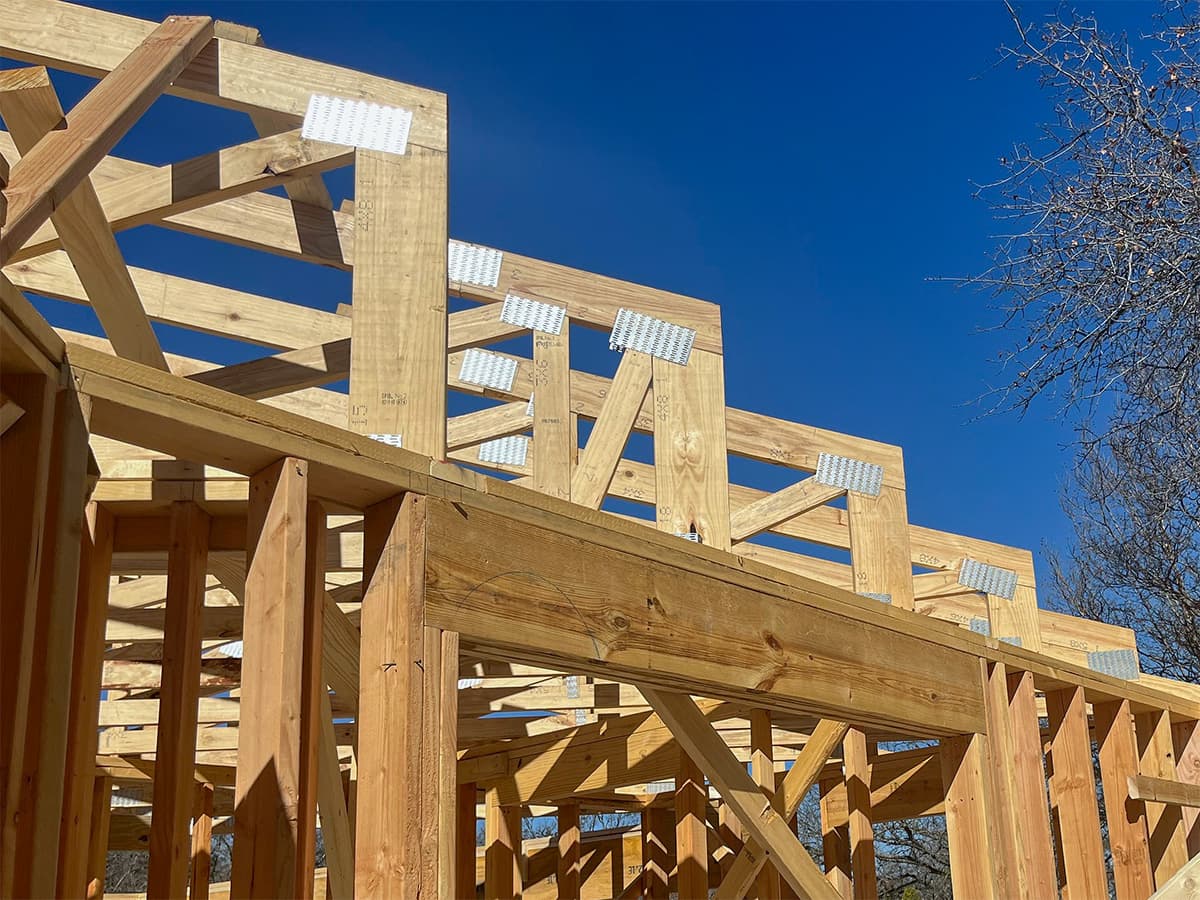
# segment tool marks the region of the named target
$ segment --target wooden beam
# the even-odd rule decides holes
[[[559,805],[557,812],[557,844],[558,848],[557,893],[558,900],[579,900],[581,889],[581,851],[580,808],[578,803],[568,803]]]
[[[1200,855],[1193,858],[1185,865],[1153,895],[1153,900],[1196,900],[1200,895]]]
[[[190,864],[191,875],[188,894],[189,900],[208,900],[211,865],[211,850],[214,795],[214,785],[207,783],[203,783],[197,786],[197,808],[192,818]]]
[[[238,746],[233,863],[231,877],[234,892],[245,897],[300,896],[305,890],[302,874],[311,886],[311,865],[301,858],[298,826],[305,819],[300,806],[311,798],[302,795],[304,783],[300,767],[303,720],[302,701],[305,613],[307,588],[305,523],[308,498],[308,463],[286,457],[252,477],[250,489],[241,702],[243,715]]]
[[[172,504],[162,684],[157,735],[154,798],[150,830],[150,856],[147,894],[151,898],[183,897],[187,887],[190,850],[187,840],[195,793],[194,776],[201,645],[200,618],[204,603],[209,523],[209,516],[195,503],[180,502]]]
[[[454,821],[456,796],[445,754],[454,752],[453,720],[447,722],[442,713],[457,717],[447,689],[451,677],[457,685],[457,643],[438,629],[425,626],[425,574],[427,497],[409,494],[367,508],[364,520],[364,590],[361,631],[358,767],[359,779],[356,815],[356,895],[405,897],[436,893],[439,885],[453,880],[454,854]]]
[[[774,802],[775,790],[774,752],[770,712],[756,709],[750,711],[751,739],[751,777],[785,819],[791,819],[781,804]],[[777,900],[780,896],[780,883],[779,874],[770,864],[760,867],[756,882],[758,900]]]
[[[1056,818],[1058,843],[1061,850],[1067,889],[1073,897],[1094,897],[1107,895],[1107,883],[1093,768],[1085,696],[1082,688],[1068,687],[1045,694],[1050,727],[1050,754],[1053,771],[1049,782],[1052,812]]]
[[[775,810],[689,697],[662,691],[643,685],[641,689],[647,700],[671,730],[682,745],[709,777],[724,799],[735,811],[742,825],[758,841],[780,873],[800,895],[833,900],[837,895],[789,828],[785,819]]]
[[[682,748],[678,754],[679,759],[676,772],[675,809],[676,832],[675,837],[677,880],[677,892],[681,897],[706,895],[709,887],[709,859],[706,817],[708,809],[708,790],[703,772]]]
[[[941,740],[941,758],[946,797],[946,821],[954,896],[986,900],[998,897],[989,833],[989,791],[986,782],[989,762],[984,735],[969,734]]]
[[[1093,705],[1093,716],[1102,782],[1115,889],[1118,900],[1143,900],[1154,892],[1153,868],[1150,861],[1145,806],[1132,788],[1131,777],[1137,774],[1139,760],[1133,719],[1128,700]]]
[[[1151,863],[1154,870],[1155,884],[1162,885],[1186,863],[1189,855],[1181,807],[1148,800],[1145,804]],[[1138,714],[1135,719],[1140,759],[1139,770],[1141,775],[1170,780],[1176,780],[1175,759],[1169,714],[1165,710]]]
[[[851,900],[852,890],[849,832],[847,824],[836,824],[831,814],[829,799],[837,788],[845,786],[842,777],[831,777],[820,781],[820,799],[819,804],[821,819],[823,858],[826,878],[838,897],[844,900]]]
[[[574,503],[595,509],[599,508],[607,493],[636,416],[649,390],[653,368],[653,358],[637,351],[627,350],[623,354],[609,392],[580,458],[571,483],[571,498]]]
[[[406,449],[440,460],[446,456],[447,292],[447,154],[411,146],[404,157],[365,149],[356,153],[356,264],[354,274],[349,429],[362,433],[401,434]]]
[[[107,775],[98,775],[94,778],[91,805],[91,815],[88,839],[88,876],[86,894],[87,900],[96,900],[103,897],[106,877],[106,868],[109,840],[113,779]]]
[[[1185,807],[1200,807],[1200,786],[1179,781],[1142,775],[1128,777],[1128,792],[1131,799],[1147,800],[1163,804]]]
[[[1009,700],[1009,723],[1012,742],[1018,829],[1021,838],[1026,879],[1032,896],[1051,896],[1057,888],[1050,824],[1047,789],[1039,715],[1033,675],[1027,671],[1016,671],[1006,666]]]
[[[348,900],[354,896],[354,860],[353,831],[348,815],[333,720],[333,714],[328,694],[323,692],[320,703],[317,772],[317,787],[321,829],[325,851],[330,900]]]
[[[847,514],[849,522],[849,539],[855,591],[889,595],[893,607],[913,610],[912,556],[907,519],[906,494],[904,489],[884,484],[878,497],[851,491],[847,495]]]
[[[571,412],[570,322],[565,318],[559,335],[533,332],[534,395],[533,438],[533,471],[532,486],[535,490],[566,500],[571,500],[572,469],[577,451],[578,436]]]
[[[1177,776],[1180,781],[1193,786],[1200,785],[1200,721],[1193,720],[1173,723],[1172,732],[1174,744]],[[1187,808],[1183,813],[1187,836],[1189,854],[1193,856],[1200,855],[1200,810]]]
[[[871,822],[870,768],[865,734],[860,730],[851,728],[843,739],[843,754],[847,801],[853,894],[855,900],[867,900],[877,895],[873,830]]]
[[[985,809],[991,823],[991,858],[996,890],[1000,896],[1031,896],[1030,881],[1026,868],[1027,854],[1024,849],[1024,840],[1020,827],[1017,757],[1009,705],[1007,670],[1003,663],[990,664],[982,663],[981,670],[984,681],[987,730],[982,756],[991,763],[984,769],[984,777],[987,781],[989,808]]]
[[[91,179],[84,176],[74,190],[62,198],[51,214],[50,219],[82,285],[117,353],[132,360],[164,370],[167,365],[116,241],[108,227],[102,207]],[[38,67],[30,69],[16,69],[0,73],[0,112],[22,155],[29,153],[43,137],[62,124],[64,114],[46,69]]]
[[[848,729],[847,723],[823,719],[814,730],[809,740],[783,779],[773,805],[788,820],[795,815],[802,801],[820,774],[830,754],[843,740]],[[741,848],[717,890],[716,897],[725,900],[743,897],[752,885],[759,870],[764,866],[766,855],[756,840],[751,837]]]
[[[801,515],[846,493],[844,488],[831,487],[820,483],[811,476],[788,487],[754,501],[738,509],[734,515],[731,525],[733,541],[744,541],[758,534],[773,528],[782,522]]]
[[[7,221],[0,235],[0,265],[6,262],[66,198],[161,93],[212,38],[212,21],[206,17],[170,17],[151,33],[66,115],[64,127],[50,131],[13,167],[9,185],[5,190],[9,205]]]
[[[669,896],[669,879],[672,867],[671,863],[669,845],[673,843],[670,811],[660,807],[650,807],[641,812],[642,860],[642,896],[648,900],[666,900]]]
[[[71,710],[62,829],[60,840],[59,895],[85,895],[88,881],[88,833],[92,825],[91,806],[94,790],[97,731],[102,665],[105,646],[103,633],[109,588],[114,520],[108,510],[92,502],[88,507],[82,539],[71,693]]]
[[[501,806],[498,791],[490,788],[485,795],[485,865],[484,900],[513,900],[521,896],[521,881],[519,861],[519,852],[521,844],[521,827],[520,806]]]

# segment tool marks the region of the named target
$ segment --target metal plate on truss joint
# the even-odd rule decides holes
[[[864,461],[823,452],[819,454],[815,480],[819,483],[834,487],[844,488],[849,491],[878,497],[881,491],[884,467]]]
[[[1018,572],[964,557],[959,570],[958,584],[992,595],[1011,600],[1014,598],[1018,580]]]
[[[465,350],[459,375],[460,381],[508,393],[512,387],[518,365],[517,360],[475,348]]]
[[[986,636],[990,636],[990,623],[988,619],[984,617],[972,617],[969,621],[969,628],[972,632]]]
[[[1131,649],[1117,649],[1109,650],[1088,652],[1087,657],[1088,667],[1092,670],[1126,680],[1136,680],[1140,674],[1135,652]]]
[[[402,447],[402,436],[399,434],[368,434],[367,436],[371,439],[390,446],[399,448]]]
[[[515,435],[487,441],[480,444],[478,451],[478,459],[482,462],[518,467],[525,466],[528,454],[529,439],[522,435]]]
[[[467,283],[487,287],[494,287],[498,285],[503,256],[501,251],[486,247],[450,240],[448,247],[448,278],[449,282]]]
[[[610,349],[615,350],[631,349],[657,357],[679,365],[687,365],[696,334],[695,330],[622,308],[618,312],[610,337]]]
[[[561,334],[566,312],[564,307],[508,293],[503,303],[500,317],[502,321],[519,327],[550,334]]]
[[[317,94],[310,96],[301,131],[302,138],[340,145],[380,151],[401,155],[405,154],[413,116],[410,110],[363,101]]]
[[[867,592],[859,592],[859,596],[875,600],[882,603],[888,604],[892,604],[892,595],[889,593]]]

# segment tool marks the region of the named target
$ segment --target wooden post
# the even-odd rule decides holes
[[[1188,861],[1188,851],[1181,807],[1147,801],[1145,805],[1150,854],[1156,885],[1160,887]],[[1171,780],[1176,778],[1175,757],[1169,715],[1166,711],[1154,711],[1136,715],[1136,729],[1140,759],[1140,774]]]
[[[751,770],[753,779],[767,797],[773,799],[775,795],[774,753],[771,716],[769,711],[753,708],[750,713]],[[778,871],[772,866],[768,860],[759,871],[756,881],[758,900],[777,900],[780,896],[780,880]]]
[[[97,728],[102,667],[105,648],[104,631],[108,613],[108,596],[113,544],[113,519],[107,509],[93,503],[88,506],[81,554],[71,695],[71,711],[62,830],[60,844],[59,895],[72,896],[85,894],[88,877],[88,834],[91,823],[91,807],[95,778],[95,759],[98,741]]]
[[[211,863],[212,824],[214,793],[214,785],[207,783],[197,785],[197,808],[192,820],[191,849],[191,875],[189,900],[208,900]]]
[[[986,774],[988,766],[985,738],[977,733],[942,739],[940,755],[945,796],[946,820],[950,856],[952,885],[955,896],[980,900],[990,900],[998,897],[989,836]]]
[[[473,782],[459,784],[457,788],[457,800],[456,847],[455,860],[456,870],[455,883],[459,896],[466,898],[475,898],[478,893],[477,870],[477,823],[476,810],[478,795],[478,786]]]
[[[1193,785],[1200,785],[1200,721],[1193,720],[1172,724],[1172,733],[1175,752],[1177,777],[1182,782]],[[1200,809],[1186,808],[1183,812],[1186,831],[1189,855],[1194,856],[1200,855]]]
[[[1093,704],[1093,716],[1103,789],[1115,888],[1118,900],[1146,900],[1154,891],[1153,869],[1151,865],[1147,833],[1145,804],[1129,797],[1128,778],[1138,772],[1138,752],[1129,700]]]
[[[843,743],[843,749],[853,894],[854,900],[873,900],[877,894],[873,832],[870,814],[870,765],[864,733],[856,729],[850,729]]]
[[[840,897],[850,900],[852,893],[850,862],[850,846],[848,825],[833,826],[827,798],[842,782],[839,778],[822,779],[819,784],[823,855],[826,877]]]
[[[877,497],[852,491],[847,494],[847,511],[850,528],[850,547],[855,591],[890,595],[892,606],[912,610],[914,605],[911,555],[905,489],[885,483]],[[891,474],[885,471],[885,480]]]
[[[485,900],[513,900],[522,894],[519,859],[521,839],[520,807],[501,806],[499,791],[490,787],[485,794],[485,871],[484,894]]]
[[[1087,715],[1083,687],[1068,687],[1046,693],[1046,703],[1050,726],[1050,749],[1053,773],[1050,779],[1050,796],[1053,811],[1056,815],[1067,890],[1074,898],[1107,896],[1107,885]]]
[[[150,853],[147,897],[169,899],[185,895],[189,860],[188,824],[195,804],[195,759],[201,648],[201,620],[204,604],[210,518],[193,502],[172,503],[168,558],[167,599],[164,627],[163,660],[150,839]]]
[[[60,834],[66,770],[78,581],[87,482],[89,402],[77,393],[68,369],[56,396],[45,522],[37,583],[37,606],[32,661],[32,677],[21,787],[16,814],[18,820],[15,895],[52,896],[57,884]]]
[[[996,878],[996,888],[1000,896],[1030,896],[1029,881],[1025,868],[1026,855],[1023,848],[1023,839],[1019,829],[1019,796],[1017,787],[1016,756],[1009,709],[1007,676],[1004,664],[982,662],[987,731],[984,758],[991,762],[984,771],[990,790],[990,814],[993,842],[991,858]]]
[[[106,775],[98,775],[94,778],[91,805],[90,832],[88,836],[88,852],[86,896],[89,900],[104,897],[112,792],[112,779]]]
[[[334,728],[331,704],[328,694],[323,691],[320,697],[319,747],[317,765],[317,786],[322,834],[326,856],[327,878],[327,893],[330,900],[349,900],[354,894],[354,864],[353,829],[349,819]]]
[[[709,883],[708,868],[709,860],[706,818],[708,803],[708,792],[703,773],[685,752],[680,751],[676,778],[675,810],[676,824],[677,893],[682,897],[706,896]]]
[[[286,457],[250,478],[247,535],[247,572],[244,608],[241,718],[235,797],[232,893],[244,897],[302,897],[311,894],[312,859],[302,859],[299,829],[305,818],[301,805],[312,801],[312,793],[301,771],[301,736],[306,725],[302,707],[305,678],[304,651],[307,593],[306,560],[307,462]]]
[[[641,813],[642,849],[642,896],[648,900],[667,900],[669,893],[669,877],[671,870],[670,852],[667,845],[671,842],[671,818],[668,810],[660,807],[649,807]]]
[[[570,500],[571,478],[577,441],[570,405],[571,380],[569,340],[569,320],[564,319],[560,335],[537,332],[533,334],[533,382],[534,386],[533,457],[533,489],[566,500]]]
[[[410,143],[404,156],[360,148],[355,155],[355,227],[349,428],[360,433],[401,434],[404,447],[441,461],[446,455],[447,299],[447,261],[448,225],[446,153]]]
[[[581,889],[581,848],[580,809],[577,803],[559,804],[557,812],[558,826],[558,849],[557,894],[559,900],[579,900]]]
[[[1039,897],[1053,896],[1057,889],[1057,885],[1039,719],[1032,673],[1008,671],[1007,676],[1009,695],[1009,715],[1013,754],[1017,810],[1017,828],[1022,849],[1022,860],[1030,896]]]
[[[454,754],[456,746],[458,635],[424,626],[425,585],[426,497],[409,493],[369,507],[364,518],[364,589],[361,625],[358,773],[355,855],[356,895],[406,897],[454,890],[456,786]]]
[[[320,794],[319,771],[325,710],[329,707],[328,691],[323,662],[324,656],[325,558],[327,543],[325,510],[321,503],[310,500],[306,506],[305,530],[304,585],[301,645],[298,649],[301,671],[299,707],[300,712],[297,780],[300,788],[296,807],[297,857],[297,887],[301,898],[309,898],[313,896],[318,798]],[[327,859],[338,852],[334,849],[326,852]],[[327,863],[327,891],[329,876]]]

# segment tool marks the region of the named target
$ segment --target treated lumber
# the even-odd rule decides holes
[[[354,273],[349,428],[360,433],[400,434],[407,449],[442,460],[446,453],[447,299],[447,154],[413,146],[405,156],[360,149],[355,155],[356,233],[356,265]]]
[[[476,445],[483,441],[526,432],[534,421],[527,414],[527,403],[516,401],[453,417],[447,421],[447,445],[450,450],[456,450]],[[533,457],[538,458],[536,448]]]
[[[1197,900],[1200,896],[1200,856],[1196,856],[1187,863],[1164,884],[1157,891],[1153,896],[1153,900]]]
[[[606,496],[619,460],[633,426],[633,421],[649,390],[653,369],[653,358],[637,351],[627,350],[623,354],[609,392],[585,447],[581,451],[579,461],[571,482],[571,500],[578,505],[598,509]]]
[[[775,801],[774,752],[770,712],[755,709],[750,711],[751,736],[751,774],[754,781],[785,819],[791,819],[783,810],[782,804]],[[756,880],[756,891],[760,900],[777,900],[780,896],[780,881],[778,872],[770,864],[760,867]]]
[[[1145,804],[1147,832],[1149,836],[1150,857],[1156,884],[1161,885],[1188,861],[1189,853],[1181,808],[1146,798]],[[1169,780],[1176,780],[1174,745],[1168,713],[1164,711],[1153,711],[1137,715],[1135,719],[1138,747],[1140,758],[1139,769],[1140,775]]]
[[[1150,859],[1146,822],[1146,809],[1134,787],[1139,761],[1133,717],[1127,700],[1093,705],[1093,715],[1108,829],[1108,840],[1111,851],[1114,884],[1118,900],[1142,900],[1154,892],[1153,868]]]
[[[844,488],[832,487],[819,483],[811,476],[795,484],[743,506],[734,514],[731,526],[733,541],[744,541],[772,528],[780,523],[801,515],[846,493]]]
[[[166,614],[156,753],[154,801],[150,831],[150,856],[147,893],[149,897],[167,898],[183,896],[187,885],[190,853],[187,838],[194,800],[194,768],[201,650],[200,617],[204,603],[209,517],[196,504],[180,502],[172,507]]]
[[[84,176],[75,189],[61,199],[51,213],[50,218],[75,272],[105,331],[119,355],[165,370],[167,366],[157,339],[150,325],[119,248],[106,223],[105,214],[91,179]],[[29,153],[43,137],[62,123],[64,112],[44,67],[0,72],[0,112],[22,155]]]
[[[734,810],[743,826],[764,849],[771,862],[794,889],[802,895],[817,898],[833,898],[837,896],[788,825],[761,792],[745,769],[733,756],[690,697],[663,691],[643,685],[641,689],[656,712],[668,725],[680,743],[706,773],[723,798]]]
[[[844,781],[840,772],[833,776],[821,779],[819,805],[821,820],[823,859],[826,879],[834,890],[837,897],[849,900],[852,892],[849,833],[847,823],[837,824],[833,821],[829,807],[828,799],[838,787],[844,788]]]
[[[865,734],[860,730],[852,728],[847,733],[843,741],[843,759],[846,790],[853,896],[857,900],[866,900],[877,895],[874,840],[871,818],[871,798],[869,760]]]
[[[303,721],[302,696],[306,607],[312,599],[307,595],[305,526],[308,497],[308,465],[304,460],[284,457],[251,478],[244,615],[242,701],[243,717],[238,743],[233,864],[231,882],[235,893],[247,897],[300,896],[311,881],[312,860],[302,858],[298,826],[308,818],[300,807],[315,802],[314,793],[300,769]]]
[[[297,130],[228,147],[194,158],[141,171],[102,185],[95,191],[101,215],[93,224],[117,232],[152,223],[228,199],[283,185],[302,177],[350,164],[354,155],[353,148],[302,139]],[[19,249],[10,254],[6,265],[59,249],[62,235],[56,235],[57,224],[43,224]]]
[[[955,896],[987,900],[999,897],[993,858],[994,849],[989,840],[989,791],[986,783],[989,760],[984,736],[976,733],[943,739],[941,743],[941,758],[946,797],[946,820],[952,884]]]
[[[88,832],[92,825],[92,809],[97,741],[97,722],[104,646],[103,631],[107,600],[112,549],[113,521],[107,510],[93,503],[88,506],[82,536],[73,656],[75,663],[72,673],[70,719],[64,791],[58,884],[59,895],[85,895],[88,876]]]
[[[822,720],[783,780],[772,805],[789,821],[799,808],[800,804],[821,773],[830,754],[842,741],[848,729],[847,723],[830,720]],[[752,836],[740,850],[717,890],[716,897],[731,900],[743,897],[754,882],[757,874],[764,865],[766,857],[760,844]]]
[[[1056,836],[1061,850],[1067,889],[1073,897],[1094,897],[1107,895],[1107,882],[1092,762],[1091,743],[1083,688],[1072,687],[1046,693],[1046,703],[1050,726],[1050,753],[1053,771],[1049,782],[1051,806],[1057,820]]]
[[[847,494],[847,512],[849,527],[849,546],[856,591],[889,595],[893,607],[909,610],[913,609],[912,562],[913,554],[910,548],[905,490],[885,485],[875,497],[852,491]]]
[[[706,816],[708,809],[708,792],[703,772],[686,752],[680,748],[675,776],[675,833],[677,892],[680,896],[698,896],[707,894],[709,883],[708,868],[709,864],[708,835]]]
[[[51,130],[13,166],[6,194],[9,206],[5,225],[0,235],[0,265],[6,262],[69,195],[140,116],[212,38],[212,21],[206,17],[169,17],[142,40],[66,116],[63,127]],[[20,10],[10,10],[9,25],[21,16]]]
[[[247,112],[267,110],[285,114],[296,122],[303,116],[312,93],[371,98],[375,102],[407,108],[415,111],[410,143],[446,150],[446,108],[443,94],[340,67],[286,54],[250,43],[225,38],[214,41],[167,88],[168,93]],[[0,52],[9,57],[99,78],[115,67],[156,29],[153,22],[91,8],[42,0],[11,0],[9,25],[0,36]]]

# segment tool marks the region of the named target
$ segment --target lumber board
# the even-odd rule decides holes
[[[1067,890],[1074,896],[1103,896],[1108,892],[1092,761],[1091,745],[1084,695],[1082,688],[1065,688],[1045,695],[1050,727],[1050,749],[1052,772],[1049,782],[1051,807],[1057,821],[1056,835],[1061,851]]]
[[[946,795],[946,821],[954,896],[986,899],[998,897],[989,831],[988,809],[989,799],[986,778],[989,763],[984,735],[968,734],[945,739],[941,743],[941,759]]]
[[[5,191],[8,201],[7,219],[0,237],[0,264],[4,263],[40,227],[141,115],[212,38],[212,21],[206,17],[169,17],[152,30],[65,116],[64,127],[51,130],[14,165]],[[12,27],[22,11],[11,9],[7,20]]]
[[[1128,790],[1130,798],[1153,801],[1157,803],[1177,806],[1194,807],[1200,806],[1200,786],[1180,781],[1143,775],[1132,776],[1128,776]]]
[[[653,369],[653,358],[637,351],[628,350],[623,353],[610,390],[587,442],[582,451],[571,482],[571,499],[574,503],[597,510],[606,496],[618,463],[632,429],[633,421],[649,390]]]
[[[560,334],[533,333],[533,389],[534,405],[532,445],[533,459],[532,487],[536,490],[566,500],[571,499],[572,472],[577,451],[578,433],[571,411],[570,322],[564,318]]]
[[[78,278],[119,355],[165,370],[167,366],[157,339],[150,325],[119,248],[107,226],[103,209],[91,179],[84,176],[74,190],[61,199],[50,215],[51,228],[57,232]],[[0,72],[0,112],[22,154],[29,153],[43,137],[62,122],[64,113],[45,69],[41,67]]]
[[[744,541],[772,528],[780,523],[799,516],[845,494],[845,489],[821,484],[811,476],[781,490],[741,507],[734,515],[731,525],[732,538],[736,541]]]
[[[1162,885],[1187,862],[1189,855],[1181,807],[1146,798],[1145,805],[1150,854],[1156,885]],[[1174,744],[1168,715],[1164,710],[1138,714],[1135,720],[1139,757],[1139,773],[1145,776],[1174,781],[1176,777]]]
[[[1145,804],[1141,803],[1131,781],[1138,771],[1139,761],[1133,718],[1127,700],[1094,705],[1093,713],[1113,870],[1114,886],[1118,900],[1150,897],[1154,890],[1154,877],[1149,852]]]

